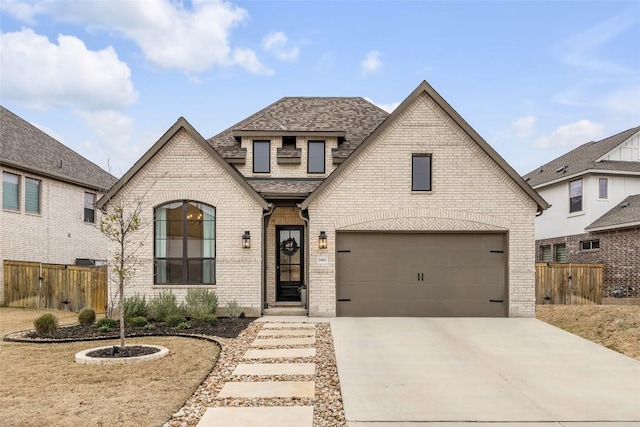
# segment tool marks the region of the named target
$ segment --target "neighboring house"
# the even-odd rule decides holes
[[[615,296],[640,297],[640,127],[636,127],[599,141],[586,143],[527,174],[523,177],[552,206],[536,222],[537,261],[550,262],[603,263],[604,297]]]
[[[97,223],[100,218],[94,204],[117,179],[113,176],[0,105],[0,168],[2,174],[0,224],[0,303],[4,303],[4,260],[68,264],[89,263],[93,260],[106,260],[106,241],[101,234]]]
[[[361,98],[283,98],[207,141],[181,117],[118,182],[99,203],[100,207],[122,194],[132,197],[145,196],[147,203],[141,221],[155,224],[138,238],[147,240],[135,278],[126,292],[150,295],[169,289],[182,299],[189,287],[215,289],[223,309],[226,302],[236,300],[247,315],[260,315],[268,306],[301,305],[298,287],[307,286],[309,316],[535,316],[534,216],[548,206],[545,201],[464,121],[430,85],[423,81],[391,115]]]

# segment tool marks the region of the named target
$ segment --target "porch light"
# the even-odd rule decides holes
[[[319,237],[319,249],[326,249],[327,247],[327,236],[325,232],[326,231],[321,231]]]
[[[251,239],[250,235],[250,231],[245,231],[243,235],[242,236],[242,248],[244,249],[248,249],[252,246],[251,245],[250,239]]]

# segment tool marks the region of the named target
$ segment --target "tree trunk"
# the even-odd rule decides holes
[[[120,343],[121,341],[120,347],[125,349],[125,332],[124,309],[124,287],[121,283],[119,287],[120,289],[119,314],[120,326]]]

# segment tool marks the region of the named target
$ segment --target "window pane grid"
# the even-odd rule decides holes
[[[155,209],[155,219],[154,232],[156,276],[155,281],[159,284],[167,283],[176,284],[215,284],[215,208],[201,203],[193,202],[173,202],[162,206]]]

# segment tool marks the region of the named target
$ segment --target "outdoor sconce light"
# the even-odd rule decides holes
[[[251,245],[250,239],[251,239],[250,235],[250,231],[245,231],[243,235],[242,236],[242,248],[244,249],[248,249],[252,246]]]
[[[326,231],[321,231],[319,237],[319,249],[326,249],[327,247],[327,236],[325,232]]]

